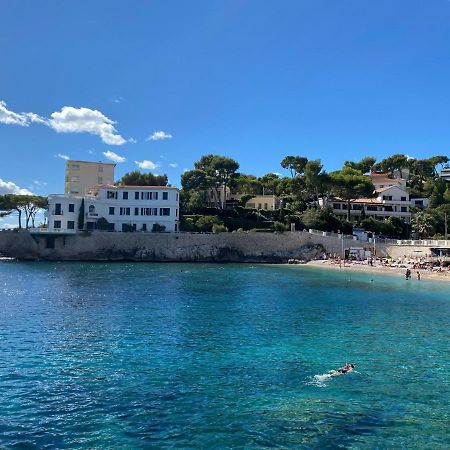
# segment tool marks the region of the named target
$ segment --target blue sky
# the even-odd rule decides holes
[[[0,102],[0,190],[25,189],[42,194],[63,192],[65,161],[56,155],[66,155],[73,159],[106,161],[111,152],[126,160],[117,164],[116,177],[137,167],[136,161],[158,173],[167,173],[172,183],[178,185],[181,172],[205,153],[218,153],[238,159],[242,171],[262,175],[268,172],[282,172],[278,162],[288,153],[322,159],[328,171],[338,168],[344,160],[373,155],[379,158],[399,151],[416,157],[450,153],[450,2],[446,0],[408,0],[184,1],[11,1],[0,1]],[[165,132],[164,139],[147,140],[156,132]]]

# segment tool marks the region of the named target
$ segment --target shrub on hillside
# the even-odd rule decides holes
[[[212,229],[213,233],[217,233],[226,232],[228,231],[228,229],[225,225],[221,224],[214,224],[212,227]]]
[[[273,228],[275,231],[282,232],[287,231],[287,226],[281,222],[275,221],[273,224]]]
[[[152,227],[152,232],[164,232],[166,230],[166,226],[165,225],[161,225],[157,223],[154,223]]]

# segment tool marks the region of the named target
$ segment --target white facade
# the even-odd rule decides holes
[[[131,227],[136,231],[152,231],[154,224],[165,226],[165,231],[172,232],[179,231],[179,190],[173,187],[161,186],[100,186],[94,195],[82,196],[60,195],[49,195],[48,223],[49,231],[62,232],[74,232],[79,229],[78,225],[80,210],[84,199],[83,230],[97,230],[97,221],[101,218],[108,220],[108,231],[128,231]]]
[[[446,181],[450,181],[450,168],[446,168],[442,169],[439,176]]]
[[[390,217],[399,217],[407,223],[409,223],[411,218],[410,205],[410,200],[408,192],[397,185],[385,187],[376,190],[376,197],[372,198],[355,199],[350,201],[350,217],[355,218],[361,216],[363,210],[366,217],[372,217],[380,220],[384,220]],[[319,204],[330,206],[335,214],[347,216],[347,202],[340,199],[321,199]]]

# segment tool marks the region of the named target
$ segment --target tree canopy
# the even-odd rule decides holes
[[[155,175],[151,173],[143,173],[137,170],[126,173],[122,177],[115,183],[119,185],[138,186],[167,186],[168,182],[168,178],[167,175]]]
[[[0,195],[0,217],[7,216],[13,213],[17,213],[18,217],[18,226],[20,230],[22,227],[22,218],[25,217],[25,227],[27,228],[35,226],[35,218],[38,211],[48,208],[48,201],[46,197],[32,195],[4,194],[6,195]]]

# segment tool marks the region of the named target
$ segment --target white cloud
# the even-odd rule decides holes
[[[101,138],[103,142],[109,145],[122,145],[127,142],[116,130],[114,126],[115,122],[110,119],[99,111],[84,107],[78,108],[68,106],[64,106],[60,111],[52,112],[50,119],[42,117],[34,113],[18,113],[8,110],[4,101],[0,101],[0,123],[17,125],[22,126],[28,126],[32,123],[37,123],[46,125],[59,133],[88,133],[97,135]],[[135,142],[132,138],[128,142]]]
[[[153,134],[147,137],[146,141],[154,141],[170,139],[172,138],[172,135],[163,131],[155,131]]]
[[[177,168],[178,166],[178,164],[176,163],[169,163],[168,166],[172,168]]]
[[[45,119],[34,113],[16,113],[7,109],[7,105],[4,101],[0,101],[0,123],[8,124],[10,125],[29,126],[30,123],[47,123],[46,119]]]
[[[60,158],[65,160],[69,160],[70,158],[70,157],[64,154],[59,153],[53,156],[56,158]]]
[[[33,195],[33,193],[27,189],[23,188],[21,188],[13,182],[11,181],[5,181],[0,178],[0,194],[8,194],[29,195]]]
[[[77,108],[66,106],[58,112],[52,113],[49,122],[49,126],[59,133],[81,133],[85,132],[100,136],[103,142],[110,145],[122,145],[127,141],[118,134],[114,126],[114,122],[99,111],[83,107]]]
[[[126,161],[126,158],[117,154],[109,150],[105,152],[102,152],[104,156],[108,159],[117,163],[122,163]]]
[[[143,160],[145,161],[135,161],[139,168],[144,169],[153,170],[157,168],[159,164],[155,164],[154,162],[147,160]]]

